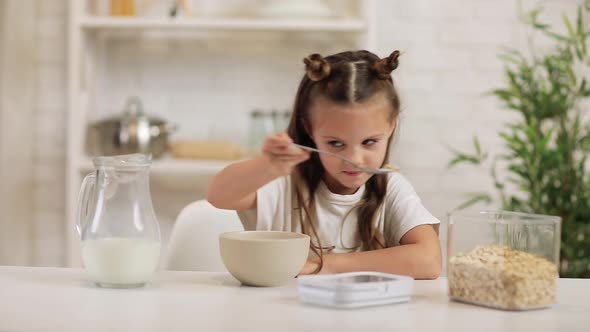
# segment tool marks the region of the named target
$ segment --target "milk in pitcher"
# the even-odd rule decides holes
[[[141,286],[149,280],[156,269],[158,265],[160,254],[160,242],[148,239],[138,238],[109,237],[111,238],[88,239],[82,242],[82,258],[85,267],[93,281],[103,286],[110,287],[136,287]]]

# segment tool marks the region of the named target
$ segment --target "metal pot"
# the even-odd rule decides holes
[[[133,97],[127,100],[122,116],[115,117],[96,122],[90,126],[95,133],[95,140],[98,154],[107,156],[114,155],[134,153],[143,153],[152,154],[153,159],[160,157],[165,153],[168,146],[168,136],[177,129],[175,125],[171,125],[161,119],[145,115],[143,111],[143,107],[140,99]]]

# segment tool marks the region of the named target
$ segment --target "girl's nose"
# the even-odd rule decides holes
[[[355,163],[359,165],[363,165],[363,153],[362,149],[355,147],[353,147],[349,149],[348,148],[345,155],[344,156],[349,159]]]

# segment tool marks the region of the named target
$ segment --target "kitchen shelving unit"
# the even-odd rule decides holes
[[[339,35],[346,34],[354,37],[359,48],[376,49],[376,15],[375,0],[355,0],[356,12],[354,17],[322,19],[314,18],[292,18],[214,17],[166,18],[92,16],[88,13],[88,1],[70,0],[69,4],[68,51],[68,98],[66,200],[66,261],[68,266],[80,266],[79,237],[74,228],[77,199],[82,177],[93,168],[89,157],[85,151],[86,131],[92,109],[92,102],[98,88],[96,77],[100,68],[102,51],[101,44],[105,39],[114,38],[122,34],[136,34],[139,39],[144,32],[159,32],[172,37],[175,33],[196,32],[200,33],[233,32],[237,33],[245,31],[251,33],[262,32],[309,33],[316,32]],[[166,158],[153,162],[151,174],[184,176],[193,174],[204,175],[213,175],[227,165],[229,161],[193,160],[179,160]]]

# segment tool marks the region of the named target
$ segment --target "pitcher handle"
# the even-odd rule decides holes
[[[84,178],[82,182],[80,192],[78,198],[77,214],[76,215],[77,219],[76,220],[76,228],[80,236],[82,236],[82,227],[83,225],[82,220],[86,220],[87,216],[87,211],[83,207],[88,207],[88,195],[90,191],[94,186],[96,177],[95,173],[88,173]]]

